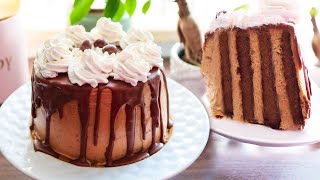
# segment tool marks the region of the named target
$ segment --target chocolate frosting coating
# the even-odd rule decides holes
[[[98,132],[100,121],[100,103],[102,90],[108,87],[112,92],[112,101],[110,117],[110,137],[109,144],[106,148],[105,155],[106,162],[105,166],[116,166],[123,165],[139,161],[157,152],[164,145],[163,122],[161,112],[160,96],[161,86],[160,76],[163,75],[165,85],[168,110],[167,115],[167,128],[170,129],[173,124],[169,119],[169,102],[166,78],[162,70],[158,68],[153,68],[149,77],[147,83],[138,82],[137,86],[131,86],[130,84],[110,78],[108,84],[99,84],[97,92],[97,103],[95,116],[94,133],[94,144],[96,147],[98,140]],[[32,78],[32,123],[29,130],[34,131],[34,119],[37,116],[36,109],[42,106],[44,108],[46,116],[46,135],[44,141],[34,140],[34,150],[43,152],[58,158],[60,155],[51,148],[49,139],[50,135],[50,128],[51,116],[58,111],[60,119],[62,118],[64,105],[72,100],[76,100],[78,104],[80,123],[81,140],[80,145],[80,156],[74,160],[69,159],[69,162],[80,166],[91,166],[91,162],[87,160],[86,155],[89,120],[89,99],[92,87],[86,84],[82,86],[74,85],[69,81],[67,74],[61,74],[57,77],[50,79],[44,79],[40,74],[33,73]],[[135,108],[137,106],[141,107],[141,122],[143,137],[144,140],[146,136],[146,130],[143,95],[143,89],[148,82],[151,92],[151,102],[150,107],[152,122],[152,144],[147,152],[133,153],[135,134],[135,125],[136,121]],[[115,137],[115,125],[116,117],[120,109],[125,104],[126,122],[127,146],[127,154],[124,158],[114,161],[111,160]],[[160,143],[156,143],[156,128],[160,126],[161,134]]]

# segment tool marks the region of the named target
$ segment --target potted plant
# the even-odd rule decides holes
[[[176,0],[177,5],[178,3],[179,13],[178,11],[179,17],[177,30],[180,40],[180,41],[173,46],[171,50],[171,56],[170,63],[171,77],[192,91],[199,98],[205,94],[205,84],[200,70],[202,47],[202,43],[201,34],[197,24],[191,16],[188,7],[186,0]]]
[[[74,0],[72,12],[71,10],[70,15],[70,24],[72,25],[77,24],[81,24],[85,27],[88,32],[95,26],[97,20],[101,17],[105,17],[110,18],[114,21],[119,22],[123,25],[124,30],[127,30],[130,26],[130,22],[129,18],[135,13],[137,4],[137,0],[124,0],[126,1],[118,0],[109,0],[102,2],[103,8],[95,9],[91,8],[95,0]],[[151,0],[146,0],[142,8],[142,13],[146,14],[151,4]]]
[[[314,7],[313,8],[312,7],[310,11],[312,26],[313,24],[313,31],[314,33],[312,41],[312,46],[314,53],[318,60],[318,64],[316,65],[320,66],[320,62],[319,64],[320,58],[320,36],[317,24],[316,19],[315,19],[318,14],[318,10]]]

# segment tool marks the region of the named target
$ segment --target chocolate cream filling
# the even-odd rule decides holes
[[[263,96],[263,101],[264,111],[263,109],[264,124],[271,127],[275,129],[279,129],[281,123],[281,119],[279,110],[278,99],[276,91],[275,82],[275,74],[274,70],[275,70],[272,60],[271,37],[269,30],[265,27],[262,27],[261,29],[257,31],[258,33],[260,43],[259,44],[260,48],[261,62],[262,84]]]
[[[299,88],[298,81],[296,73],[296,68],[294,63],[294,59],[292,51],[291,43],[287,43],[291,41],[291,36],[290,32],[284,30],[281,39],[282,59],[284,66],[283,65],[284,71],[284,75],[287,83],[286,84],[286,89],[288,94],[290,107],[290,110],[295,124],[302,125],[304,126],[304,119],[302,114],[301,103],[299,93]]]
[[[233,105],[232,86],[232,81],[231,72],[230,67],[231,69],[229,54],[228,34],[227,31],[223,31],[220,35],[219,44],[220,42],[220,47],[221,67],[221,73],[222,71],[221,80],[223,97],[224,113],[225,115],[233,117]]]
[[[255,123],[256,122],[257,122],[254,118],[254,107],[253,86],[253,75],[251,58],[250,51],[250,39],[248,31],[246,30],[239,29],[237,32],[236,37],[236,45],[238,57],[239,67],[237,70],[237,73],[240,73],[241,78],[240,83],[242,98],[243,116],[244,120]]]

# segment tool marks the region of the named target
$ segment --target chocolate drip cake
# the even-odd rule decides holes
[[[225,117],[230,117],[235,120],[265,125],[275,129],[292,130],[304,129],[306,119],[310,117],[310,99],[311,93],[310,82],[307,69],[304,64],[300,52],[294,28],[295,16],[292,12],[291,6],[286,2],[282,2],[280,9],[278,3],[273,9],[273,4],[266,0],[262,5],[261,12],[257,13],[241,12],[219,12],[211,25],[211,29],[206,35],[203,50],[202,72],[208,85],[208,97],[211,104],[211,111],[213,116],[219,118]]]
[[[30,128],[35,150],[40,151],[68,162],[81,166],[117,166],[132,163],[143,159],[157,152],[170,138],[172,123],[169,118],[169,105],[166,78],[162,70],[161,49],[153,43],[153,36],[148,32],[133,28],[126,33],[122,31],[121,25],[106,18],[101,18],[94,29],[90,32],[86,32],[82,26],[71,26],[63,33],[57,35],[53,38],[46,41],[39,49],[35,62],[32,78],[32,122]]]

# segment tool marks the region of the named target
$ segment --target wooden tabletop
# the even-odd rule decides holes
[[[296,179],[319,179],[320,173],[320,143],[312,145],[293,147],[265,147],[233,141],[211,132],[207,145],[203,152],[200,156],[191,166],[181,173],[171,179],[251,179],[255,180],[266,179],[287,179],[291,180]],[[14,167],[0,154],[0,180],[23,179],[31,179],[31,178],[23,174]],[[165,61],[165,66],[168,66],[168,61]]]
[[[208,142],[205,149],[201,155],[191,166],[181,173],[171,179],[244,179],[248,180],[273,179],[287,179],[291,180],[298,179],[319,179],[320,161],[320,144],[308,145],[310,146],[274,148],[276,147],[264,147],[242,143],[228,139],[211,132]],[[0,180],[23,179],[32,179],[17,170],[0,154]]]

